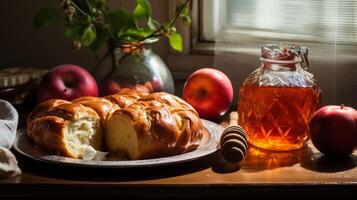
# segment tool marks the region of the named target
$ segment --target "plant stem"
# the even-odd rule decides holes
[[[100,25],[103,27],[103,31],[104,29],[107,33],[108,31],[108,33],[113,40],[117,41],[116,37],[115,36],[111,30],[110,32],[110,28],[109,30],[102,21],[95,19],[93,19],[93,23]]]
[[[103,27],[103,30],[107,32],[110,36],[110,37],[116,41],[116,37],[114,35],[110,30],[106,28],[105,24],[99,20],[98,20],[94,18],[91,20],[93,20],[92,22]],[[87,16],[89,15],[81,9],[77,4],[72,1],[70,1],[70,2],[82,15]],[[91,13],[89,14],[93,14],[90,8],[90,6],[88,0],[86,0],[86,5],[87,3],[88,11]],[[77,16],[80,18],[80,17],[78,14]]]
[[[88,15],[82,10],[81,9],[80,7],[76,5],[77,4],[72,1],[69,2],[83,15],[86,16]]]
[[[176,12],[174,17],[170,22],[168,26],[170,28],[174,25],[180,16],[182,12],[191,0],[186,0],[183,5],[181,9],[177,12]],[[157,37],[163,35],[162,31],[163,29],[163,27],[161,27],[155,31],[148,36],[143,39],[142,41],[143,41],[150,38],[155,37]]]
[[[111,54],[109,50],[103,57],[102,55],[102,57],[94,67],[92,71],[93,75],[97,70],[98,68],[107,57]]]
[[[86,0],[86,4],[88,8],[88,10],[92,15],[93,13],[91,7],[88,1],[89,0]]]
[[[111,71],[100,81],[100,85],[101,84],[109,78],[115,71],[117,66],[119,66],[123,60],[127,57],[131,55],[131,53],[127,53],[129,54],[125,54],[118,59],[118,62],[115,61],[115,56],[113,56],[113,59],[112,57],[114,63],[112,65]]]
[[[176,14],[174,18],[172,20],[169,25],[169,27],[172,27],[176,22],[178,18],[181,14],[182,12],[186,7],[190,1],[191,0],[186,0],[184,4],[181,9],[181,10],[178,11],[180,12],[176,12]]]

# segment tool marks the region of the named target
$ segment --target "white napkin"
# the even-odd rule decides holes
[[[18,114],[16,110],[9,102],[0,99],[0,178],[5,178],[15,176],[20,174],[22,172],[18,166],[16,158],[9,150],[13,144],[15,140],[16,136],[18,121]]]
[[[11,151],[5,148],[1,147],[0,148],[0,179],[3,178],[7,178],[19,175],[21,172],[20,168],[18,167],[18,163],[15,156],[11,153]]]
[[[14,142],[15,141],[18,122],[18,114],[15,108],[8,102],[0,99],[0,147],[2,147],[10,149]]]

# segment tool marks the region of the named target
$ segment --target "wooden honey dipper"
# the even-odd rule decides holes
[[[220,141],[221,151],[226,161],[234,163],[242,161],[245,156],[248,147],[247,136],[247,135],[242,127],[238,125],[238,114],[237,112],[234,112],[230,113],[230,121],[229,125],[223,132]]]

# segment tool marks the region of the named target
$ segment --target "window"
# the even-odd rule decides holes
[[[207,66],[214,66],[225,72],[230,78],[235,88],[235,99],[237,97],[239,86],[250,73],[260,65],[260,46],[271,43],[298,43],[309,48],[310,52],[309,58],[311,71],[319,82],[322,90],[323,104],[346,104],[357,108],[357,1],[353,0],[193,0],[192,8],[194,21],[191,33],[192,40],[191,45],[192,49],[191,54],[169,57],[169,63],[174,74],[178,74],[184,77],[188,75],[197,68]]]
[[[211,48],[214,52],[213,64],[229,74],[237,92],[239,84],[259,65],[260,46],[270,43],[298,43],[310,49],[310,57],[311,70],[321,85],[324,104],[338,104],[345,103],[357,107],[357,52],[357,1],[350,0],[236,0],[206,0],[200,1],[201,17],[198,41],[214,42]]]
[[[203,5],[204,10],[203,19],[203,37],[207,40],[216,40],[230,42],[242,42],[243,39],[288,41],[295,41],[321,43],[325,43],[357,45],[357,2],[353,0],[298,0],[222,0],[218,1],[212,0],[206,0]]]

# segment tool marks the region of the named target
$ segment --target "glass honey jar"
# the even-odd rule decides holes
[[[249,144],[264,149],[281,151],[297,149],[304,147],[307,143],[310,137],[308,123],[313,114],[319,106],[321,98],[321,94],[319,86],[313,75],[308,71],[308,49],[295,44],[279,46],[280,45],[271,44],[261,47],[261,59],[262,63],[260,67],[250,74],[240,87],[238,104],[239,124],[244,128],[248,135]]]

